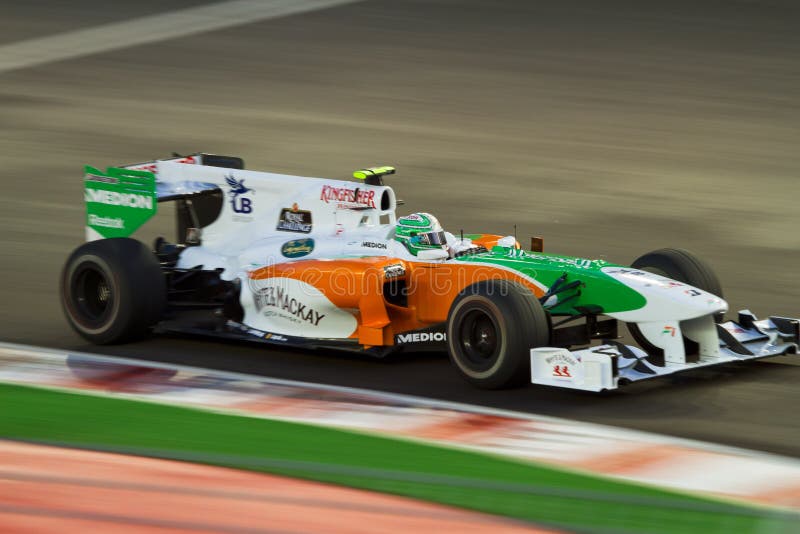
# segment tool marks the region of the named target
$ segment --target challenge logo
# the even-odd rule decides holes
[[[446,333],[442,332],[413,332],[415,333],[399,334],[397,335],[395,340],[397,344],[419,343],[428,342],[442,342],[446,341]]]
[[[314,240],[310,238],[305,238],[307,239],[294,240],[286,242],[281,248],[281,253],[284,257],[291,258],[297,258],[305,256],[311,253],[314,249]]]
[[[99,189],[85,189],[85,202],[127,207],[131,208],[153,210],[153,197],[132,193],[124,193]]]
[[[324,185],[322,189],[320,199],[327,203],[333,201],[338,203],[338,207],[343,208],[361,207],[364,208],[376,208],[374,198],[375,194],[374,190],[351,189],[346,187],[335,187],[328,185]]]
[[[293,297],[290,297],[285,289],[280,287],[267,287],[259,290],[254,295],[254,303],[258,312],[267,307],[276,308],[289,314],[291,320],[298,322],[306,322],[317,327],[320,321],[327,315],[322,314]]]
[[[306,233],[310,233],[313,227],[312,222],[312,215],[310,211],[304,210],[299,210],[298,206],[295,202],[291,208],[283,208],[280,214],[276,229],[280,231],[285,231]]]
[[[249,192],[256,193],[253,189],[244,185],[244,179],[238,180],[231,174],[225,175],[225,181],[230,187],[229,195],[232,208],[235,213],[244,214],[249,214],[253,212],[252,199],[242,196],[243,195]]]

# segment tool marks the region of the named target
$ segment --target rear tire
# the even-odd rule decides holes
[[[90,342],[98,344],[110,344],[139,339],[148,334],[150,328],[162,318],[166,304],[166,280],[156,256],[141,242],[128,238],[114,238],[88,242],[78,247],[67,260],[61,273],[60,290],[62,306],[68,321],[75,331]]]
[[[547,314],[532,292],[526,286],[506,280],[489,280],[476,283],[464,289],[454,301],[448,314],[447,327],[447,336],[450,359],[465,379],[476,386],[485,389],[499,389],[517,386],[530,382],[530,361],[529,352],[532,347],[546,346],[550,340],[550,322]]]
[[[686,249],[663,248],[646,254],[638,258],[632,263],[631,267],[667,277],[677,281],[685,283],[723,298],[723,293],[721,284],[716,274],[709,264]],[[654,358],[649,361],[663,366],[663,350],[650,343],[635,324],[629,323],[628,328],[632,336],[643,349]],[[687,355],[696,355],[699,349],[698,344],[684,337],[684,344]],[[721,322],[724,314],[717,314],[714,318],[716,322]]]

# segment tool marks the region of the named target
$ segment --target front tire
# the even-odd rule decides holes
[[[166,280],[156,256],[141,242],[128,238],[114,238],[88,242],[78,247],[67,260],[62,271],[60,287],[61,303],[68,321],[74,330],[84,338],[95,344],[108,344],[134,340],[144,337],[152,326],[161,319],[166,305]]]
[[[709,264],[686,249],[664,248],[645,254],[634,261],[631,267],[663,276],[685,283],[723,298],[723,293],[721,284],[716,274]],[[637,342],[648,354],[652,356],[651,361],[656,364],[663,365],[663,350],[650,343],[635,324],[629,322],[628,327],[631,334]],[[697,354],[699,350],[698,344],[684,337],[684,344],[687,356]],[[716,322],[721,322],[724,314],[719,314],[714,318]]]
[[[464,289],[454,301],[448,314],[447,335],[450,359],[465,379],[476,386],[485,389],[498,389],[518,386],[530,381],[530,361],[529,352],[532,347],[546,346],[550,340],[550,322],[547,314],[532,292],[526,286],[507,280],[490,280],[476,283]]]

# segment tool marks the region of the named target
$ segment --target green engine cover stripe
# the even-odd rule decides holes
[[[600,268],[617,265],[603,260],[595,260],[550,254],[526,252],[522,250],[496,246],[490,251],[482,254],[460,257],[457,261],[462,261],[495,265],[518,272],[537,281],[547,287],[551,287],[566,272],[565,284],[579,280],[583,285],[557,295],[557,303],[547,308],[552,314],[577,314],[576,306],[600,306],[605,313],[629,311],[641,308],[646,304],[646,298],[638,292],[602,272]]]

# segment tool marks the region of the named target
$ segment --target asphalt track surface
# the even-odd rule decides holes
[[[566,0],[561,2],[413,1],[367,1],[8,72],[0,74],[0,230],[0,340],[100,352],[302,380],[393,391],[603,423],[800,456],[800,365],[788,357],[641,383],[605,396],[535,387],[496,392],[477,391],[461,381],[442,355],[422,355],[379,361],[330,353],[307,353],[178,338],[160,338],[125,346],[96,348],[86,345],[65,323],[58,304],[57,279],[64,258],[83,239],[82,164],[104,166],[199,150],[244,156],[249,168],[312,176],[343,177],[366,165],[394,164],[399,172],[392,181],[407,211],[431,210],[450,231],[516,232],[524,243],[529,235],[544,235],[546,250],[627,263],[646,251],[666,246],[687,247],[709,260],[719,273],[732,309],[749,308],[760,315],[800,315],[796,282],[800,256],[797,171],[800,166],[800,74],[798,70],[800,6],[788,1],[679,1],[661,2]],[[12,3],[0,18],[1,44],[202,4],[190,1],[113,3],[79,0],[68,4],[43,2]],[[155,229],[168,228],[169,218],[161,215]]]

